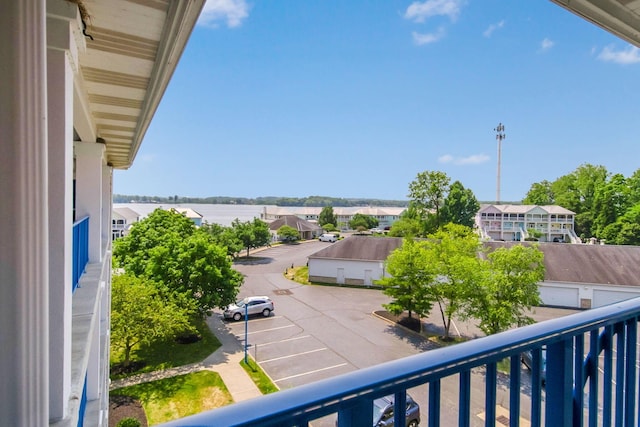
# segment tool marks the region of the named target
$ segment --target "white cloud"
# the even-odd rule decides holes
[[[487,155],[483,154],[478,154],[472,155],[465,157],[455,157],[449,154],[438,157],[438,163],[450,163],[456,165],[462,165],[479,164],[487,162],[491,158]]]
[[[497,23],[493,24],[491,24],[483,33],[484,37],[491,37],[492,33],[496,30],[504,27],[505,22],[506,21],[502,20]]]
[[[208,26],[217,27],[219,21],[226,21],[226,25],[230,28],[232,28],[240,26],[243,20],[248,17],[249,7],[245,0],[207,0],[199,19],[199,22]]]
[[[550,49],[554,46],[555,42],[547,38],[546,38],[542,40],[540,48],[540,52],[544,52]]]
[[[423,22],[428,18],[434,16],[447,16],[453,21],[455,21],[460,13],[460,11],[463,1],[461,0],[427,0],[422,2],[418,1],[413,2],[407,9],[403,18],[419,23]]]
[[[612,62],[620,64],[632,64],[640,62],[640,49],[634,46],[630,46],[624,50],[620,50],[616,51],[613,46],[606,46],[600,53],[597,58],[603,61],[608,62]]]
[[[441,39],[445,34],[444,28],[440,28],[437,32],[433,33],[422,33],[412,32],[414,42],[418,45],[423,45],[435,42]]]

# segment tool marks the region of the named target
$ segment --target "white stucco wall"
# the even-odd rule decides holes
[[[338,277],[344,277],[344,284],[361,284],[369,286],[376,280],[380,279],[385,275],[384,268],[384,263],[379,261],[338,260],[330,259],[309,259],[309,276],[312,281],[314,277],[319,281],[325,281],[331,283],[339,283]],[[342,269],[343,274],[337,273]],[[329,278],[329,280],[322,278]]]
[[[640,296],[640,287],[636,286],[607,285],[561,282],[545,282],[539,285],[540,296],[544,305],[557,306],[576,308],[594,308]]]

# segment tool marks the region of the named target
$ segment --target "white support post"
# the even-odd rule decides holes
[[[3,422],[23,426],[46,426],[49,422],[49,305],[49,263],[47,147],[47,97],[45,0],[3,1],[0,16],[0,56],[2,63],[0,70],[0,174],[0,192],[2,194],[0,232],[0,340],[2,347],[0,354],[0,412]]]
[[[59,2],[49,2],[47,24],[47,72],[48,120],[49,232],[49,272],[50,346],[49,350],[50,364],[50,389],[49,402],[50,420],[54,421],[64,419],[67,415],[71,390],[72,305],[73,207],[73,116],[74,74],[77,70],[77,50],[74,33],[81,30],[77,7]]]
[[[76,219],[80,219],[86,216],[90,216],[89,225],[89,263],[101,262],[103,255],[102,234],[102,208],[103,200],[102,187],[105,144],[97,142],[77,142],[75,146],[76,170],[75,180],[76,184]]]

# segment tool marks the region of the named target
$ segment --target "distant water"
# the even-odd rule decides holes
[[[166,208],[171,207],[192,209],[203,216],[203,222],[216,223],[225,226],[229,226],[236,218],[242,222],[251,221],[255,218],[259,218],[265,207],[269,209],[275,207],[270,205],[242,205],[220,204],[163,204],[141,203],[114,203],[113,207],[128,207],[142,216],[145,217],[158,208]]]

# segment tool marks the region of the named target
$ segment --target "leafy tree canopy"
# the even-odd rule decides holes
[[[146,218],[134,225],[128,235],[115,241],[114,246],[114,264],[135,276],[144,277],[164,285],[172,292],[189,296],[194,299],[201,314],[205,314],[215,307],[223,307],[234,302],[243,279],[242,275],[232,268],[232,261],[227,252],[227,248],[217,245],[212,236],[202,229],[196,228],[193,222],[178,212],[157,209]]]
[[[408,196],[418,212],[420,219],[428,224],[429,231],[434,231],[442,224],[441,211],[450,187],[450,179],[444,172],[436,171],[426,171],[417,174],[416,179],[409,184],[409,192]]]
[[[335,225],[337,224],[337,218],[333,210],[333,206],[324,206],[319,215],[318,221],[319,225],[323,227],[328,224]]]
[[[278,229],[277,232],[278,236],[284,241],[289,242],[296,241],[300,239],[300,235],[298,231],[292,227],[287,225],[284,225]]]
[[[473,227],[475,223],[475,216],[480,208],[480,204],[471,190],[464,187],[460,181],[455,181],[450,187],[449,192],[444,201],[442,209],[442,224],[449,222],[469,227]]]
[[[271,239],[271,234],[268,227],[268,224],[257,218],[252,221],[240,222],[237,218],[232,222],[232,226],[237,236],[242,243],[243,247],[246,248],[246,256],[249,257],[249,250],[252,248],[256,248],[264,246],[270,243]]]
[[[361,230],[365,230],[379,226],[378,225],[378,220],[372,216],[359,213],[356,213],[349,222],[349,227],[352,229],[356,229],[360,228]]]
[[[515,245],[510,248],[500,248],[488,254],[488,267],[486,271],[485,279],[474,294],[468,313],[479,320],[479,328],[487,334],[495,334],[506,330],[513,326],[523,326],[535,322],[527,313],[531,308],[541,303],[538,288],[538,283],[544,280],[545,269],[544,264],[544,254],[535,246]]]
[[[112,282],[111,321],[111,345],[122,350],[124,355],[123,364],[127,367],[130,363],[132,351],[142,344],[149,344],[157,340],[174,336],[179,333],[192,331],[189,320],[196,311],[195,303],[178,294],[172,293],[158,284],[147,279],[127,274],[114,275]]]

